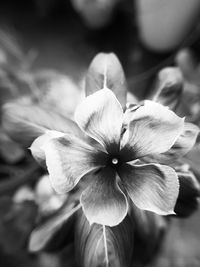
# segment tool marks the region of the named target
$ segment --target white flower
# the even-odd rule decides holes
[[[198,132],[197,127],[193,129],[196,134],[190,134],[186,137],[193,139],[186,148],[186,140],[183,138],[186,122],[172,111],[160,104],[150,101],[144,101],[144,104],[132,110],[128,110],[124,113],[121,105],[111,90],[104,88],[86,97],[78,107],[75,113],[75,120],[82,132],[82,137],[73,135],[70,133],[57,134],[50,136],[49,132],[43,136],[38,138],[35,142],[40,143],[40,151],[39,155],[45,158],[47,167],[50,175],[50,180],[54,189],[59,193],[65,193],[71,190],[78,184],[81,179],[87,180],[88,184],[87,188],[83,190],[80,201],[84,212],[90,223],[97,223],[110,226],[117,225],[123,220],[127,213],[129,200],[131,200],[138,208],[151,211],[161,215],[173,214],[179,191],[179,182],[176,172],[171,167],[157,163],[143,164],[141,159],[146,156],[157,155],[165,156],[177,153],[175,147],[178,142],[179,147],[178,151],[182,153],[186,153],[194,143]],[[37,157],[38,153],[32,144],[33,155]],[[185,146],[183,150],[179,150],[182,145]]]

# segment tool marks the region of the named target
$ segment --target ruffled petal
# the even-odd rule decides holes
[[[184,130],[183,132],[178,138],[172,147],[166,152],[161,154],[151,155],[153,161],[165,164],[168,164],[174,162],[174,160],[175,160],[185,155],[192,149],[196,142],[197,137],[199,133],[199,128],[195,125],[191,123],[185,123],[184,126]],[[146,161],[151,161],[150,157],[149,160]]]
[[[74,136],[65,134],[65,136],[51,139],[47,142],[41,147],[45,153],[47,169],[48,169],[51,183],[56,192],[61,193],[65,193],[73,189],[82,177],[89,172],[97,169],[105,163],[107,155],[103,152],[99,151],[82,140]]]
[[[196,142],[196,140],[200,130],[197,126],[191,123],[185,123],[184,125],[184,129],[183,133],[179,136],[175,143],[169,151],[165,153],[166,155],[167,156],[175,158],[177,158],[186,154],[190,151]]]
[[[54,138],[56,138],[64,136],[65,134],[61,132],[51,130],[47,130],[44,134],[35,139],[33,143],[31,145],[29,149],[30,149],[33,156],[39,164],[44,165],[45,165],[45,159],[46,159],[44,151],[41,147],[45,145],[48,141]]]
[[[129,118],[129,123],[122,139],[121,145],[122,149],[122,154],[127,154],[125,152],[129,151],[129,159],[125,156],[125,160],[130,161],[130,160],[139,158],[150,154],[166,152],[168,150],[172,147],[177,139],[183,131],[184,123],[184,118],[181,118],[167,108],[160,104],[148,100],[145,101],[143,106],[141,106],[132,112],[131,116],[125,116],[126,120]]]
[[[75,119],[79,126],[83,130],[90,136],[95,139],[107,148],[108,151],[110,152],[111,147],[118,149],[118,145],[119,143],[122,125],[123,115],[123,111],[121,106],[119,102],[112,91],[108,89],[102,89],[85,98],[85,99],[78,107],[75,113]],[[116,146],[112,144],[117,144]]]
[[[123,220],[127,213],[128,209],[127,199],[124,194],[120,189],[117,183],[116,178],[116,173],[112,168],[107,167],[94,174],[92,178],[89,186],[83,192],[81,196],[81,203],[85,214],[90,224],[95,223],[110,226],[114,226],[119,224]]]
[[[133,165],[128,164],[124,164],[119,170],[119,175],[121,179],[125,189],[135,205],[142,210],[146,210],[154,212],[160,215],[174,214],[174,209],[178,195],[179,191],[179,184],[178,177],[175,171],[170,167],[163,165],[155,164]]]

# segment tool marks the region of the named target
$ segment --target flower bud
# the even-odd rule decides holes
[[[88,27],[93,28],[100,28],[108,24],[109,22],[112,18],[113,12],[117,3],[120,1],[118,0],[112,0],[108,1],[102,0],[94,0],[90,1],[84,0],[71,0],[72,4],[76,10],[78,12],[79,12],[84,21]]]

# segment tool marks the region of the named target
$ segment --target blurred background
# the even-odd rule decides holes
[[[26,134],[21,135],[20,131],[10,138],[10,127],[3,118],[3,105],[11,101],[19,103],[29,103],[29,97],[38,98],[46,110],[54,110],[71,118],[76,106],[83,96],[84,78],[91,60],[98,52],[114,52],[118,57],[124,69],[127,80],[130,100],[148,98],[155,89],[159,72],[166,67],[176,67],[181,71],[183,95],[181,99],[179,114],[187,115],[190,121],[200,125],[200,67],[199,63],[200,53],[200,0],[109,0],[17,0],[0,0],[0,113],[1,117],[0,136],[0,267],[19,267],[30,266],[45,267],[76,266],[73,258],[69,259],[73,249],[73,244],[63,250],[51,253],[43,252],[37,254],[28,252],[28,242],[30,234],[40,218],[51,216],[56,210],[60,208],[66,199],[56,196],[48,184],[46,172],[35,163],[27,149]],[[182,266],[200,266],[200,211],[196,209],[198,200],[194,199],[195,212],[186,218],[173,218],[164,241],[160,246],[159,255],[144,266]],[[200,179],[200,149],[198,144],[186,159],[185,163],[190,165],[197,178]]]

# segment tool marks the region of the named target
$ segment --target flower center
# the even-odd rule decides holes
[[[112,160],[112,164],[116,165],[117,163],[118,165],[118,159],[117,158],[113,158]]]

